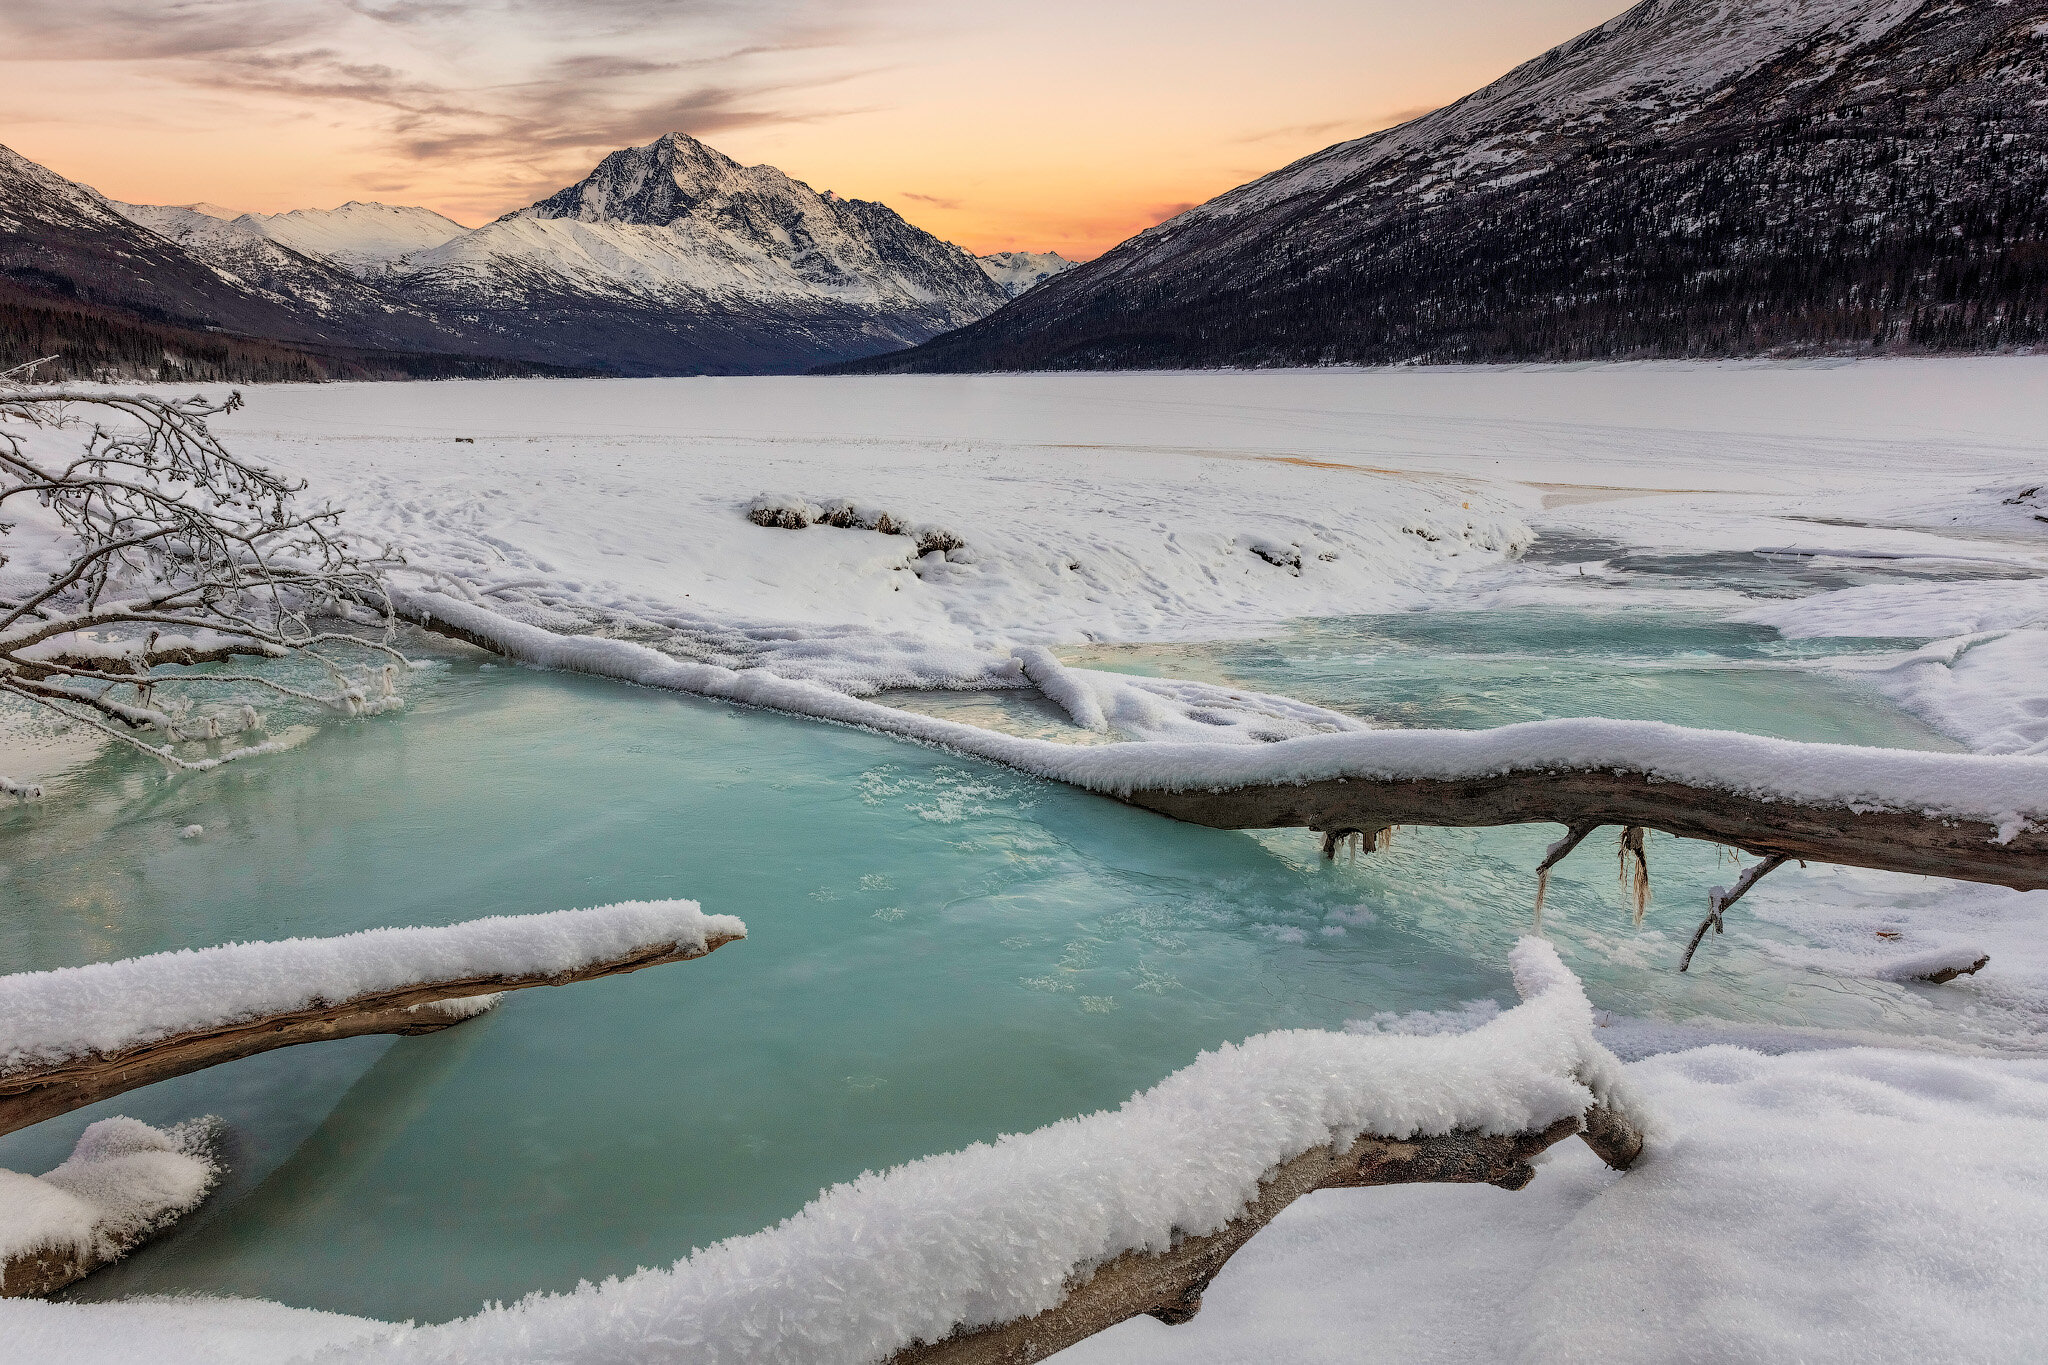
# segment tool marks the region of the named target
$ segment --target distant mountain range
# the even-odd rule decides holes
[[[56,373],[238,379],[528,373],[686,374],[786,372],[922,340],[978,319],[1070,263],[1052,254],[1004,253],[982,260],[911,225],[884,205],[819,192],[769,166],[744,167],[682,133],[608,155],[585,180],[474,231],[427,209],[352,202],[336,209],[236,215],[212,205],[154,206],[117,203],[0,147],[0,364],[59,353]]]
[[[1651,0],[1528,63],[1474,94],[1406,125],[1326,149],[1165,222],[974,323],[913,349],[835,368],[859,372],[1533,360],[2000,349],[2048,343],[2048,0]]]

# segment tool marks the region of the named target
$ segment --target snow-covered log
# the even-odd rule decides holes
[[[697,958],[746,935],[736,917],[704,914],[694,901],[627,902],[595,909],[488,918],[441,928],[377,929],[339,937],[236,944],[0,978],[0,1134],[144,1085],[283,1046],[376,1033],[418,1034],[440,1030],[480,1012],[498,992],[566,984]]]
[[[87,1126],[66,1162],[40,1177],[0,1170],[0,1297],[44,1296],[118,1259],[198,1206],[215,1185],[220,1171],[214,1152],[222,1127],[216,1119],[197,1119],[161,1131],[132,1118],[112,1117]]]
[[[1529,1159],[1580,1131],[1581,1121],[1567,1117],[1538,1132],[1493,1137],[1464,1131],[1401,1142],[1364,1135],[1342,1151],[1314,1148],[1272,1170],[1260,1183],[1259,1194],[1241,1215],[1215,1233],[1181,1240],[1169,1250],[1156,1253],[1126,1252],[1093,1271],[1055,1307],[1027,1318],[955,1335],[937,1343],[910,1347],[890,1357],[889,1365],[1026,1365],[1046,1358],[1083,1339],[1142,1314],[1179,1326],[1199,1312],[1204,1291],[1229,1258],[1294,1200],[1318,1190],[1415,1183],[1483,1183],[1518,1191],[1535,1176]]]
[[[1150,742],[1084,746],[1010,735],[884,706],[813,683],[672,658],[644,645],[620,639],[558,635],[437,593],[394,593],[398,613],[426,628],[529,663],[694,693],[850,724],[984,758],[1194,823],[1229,829],[1301,827],[1328,833],[1373,832],[1397,825],[1472,826],[1553,822],[1575,829],[1611,824],[1709,840],[1750,852],[2032,889],[2048,888],[2048,757],[1938,753],[1802,742],[1636,721],[1566,718],[1473,731],[1380,729],[1314,735],[1255,745]]]
[[[1927,809],[1884,808],[1850,798],[1795,800],[1730,789],[1707,780],[1685,781],[1662,776],[1649,765],[1617,755],[1598,768],[1531,765],[1473,778],[1342,776],[1302,782],[1281,781],[1211,789],[1133,788],[1122,799],[1174,818],[1221,829],[1301,827],[1322,831],[1371,831],[1399,824],[1471,827],[1551,821],[1575,830],[1603,825],[1657,829],[1676,836],[1715,842],[1770,860],[1800,859],[2003,885],[2025,891],[2048,886],[2048,823],[1944,815]],[[2041,765],[2041,788],[2029,811],[2048,808],[2048,765]],[[1710,766],[1717,736],[1701,733],[1702,766]]]
[[[674,1266],[528,1299],[434,1327],[404,1328],[320,1358],[327,1361],[440,1362],[543,1360],[569,1365],[635,1360],[688,1360],[693,1365],[869,1365],[887,1361],[1029,1361],[1136,1312],[1185,1316],[1227,1256],[1288,1201],[1316,1187],[1437,1180],[1523,1186],[1536,1152],[1579,1131],[1613,1164],[1633,1163],[1646,1122],[1616,1060],[1596,1042],[1586,994],[1546,941],[1524,939],[1511,959],[1523,1004],[1464,1035],[1374,1037],[1303,1030],[1264,1034],[1208,1054],[1122,1106],[837,1185],[779,1226],[699,1250]]]

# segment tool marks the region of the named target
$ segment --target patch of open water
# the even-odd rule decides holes
[[[1218,1044],[1262,1031],[1511,997],[1504,955],[1528,921],[1532,868],[1554,829],[1402,830],[1391,852],[1328,865],[1307,832],[1233,833],[1194,828],[978,762],[840,727],[451,655],[409,681],[404,713],[325,726],[295,749],[208,774],[174,777],[128,753],[105,753],[37,804],[0,811],[0,951],[15,971],[198,945],[681,895],[747,919],[751,937],[703,960],[563,989],[515,993],[489,1015],[437,1036],[299,1047],[180,1078],[0,1140],[0,1166],[39,1172],[62,1158],[85,1123],[114,1112],[158,1122],[218,1112],[235,1134],[228,1183],[187,1226],[72,1291],[81,1299],[200,1290],[387,1317],[445,1319],[491,1300],[670,1262],[696,1246],[775,1223],[833,1181],[1121,1101]],[[1898,642],[1784,642],[1766,630],[1653,614],[1512,613],[1312,621],[1274,641],[1076,652],[1073,662],[1217,678],[1415,724],[1485,725],[1549,714],[1637,715],[1813,739],[1947,748],[1942,739],[1849,682],[1794,666],[1821,651],[1888,650]],[[1710,882],[1728,878],[1711,847],[1652,839],[1659,900],[1643,929],[1631,927],[1610,860],[1589,844],[1555,876],[1546,922],[1599,1004],[1620,1013],[1962,1036],[1972,1027],[1937,991],[1803,973],[1725,939],[1685,978],[1669,970]]]

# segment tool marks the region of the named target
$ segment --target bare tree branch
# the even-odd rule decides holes
[[[160,706],[154,699],[159,686],[247,688],[356,715],[395,705],[391,666],[408,662],[391,642],[396,622],[380,575],[393,559],[365,559],[350,549],[333,508],[303,509],[295,502],[305,486],[231,453],[210,430],[209,419],[240,407],[239,393],[221,402],[0,383],[0,501],[35,507],[66,549],[67,561],[40,584],[0,596],[0,692],[93,727],[178,769],[203,769],[276,747],[258,743],[202,758],[181,757],[169,746],[189,740],[213,740],[261,726],[253,708],[232,698],[215,712],[195,712],[188,696]],[[198,669],[239,657],[304,658],[326,674],[332,690],[318,691],[258,674],[161,671]],[[357,650],[389,660],[356,665],[330,653],[334,647]],[[59,460],[46,451],[63,440],[76,440],[75,453]],[[336,618],[370,628],[366,635],[327,628]],[[0,792],[30,793],[28,785],[10,781]],[[157,732],[165,743],[145,743],[136,732]],[[9,563],[0,539],[0,570]],[[0,522],[0,538],[16,528]]]

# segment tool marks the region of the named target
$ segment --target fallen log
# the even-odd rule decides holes
[[[1545,822],[1562,824],[1575,833],[1602,825],[1650,827],[1676,836],[1715,842],[1767,859],[1800,859],[2001,885],[2023,890],[2048,888],[2048,830],[2037,823],[2014,831],[1984,819],[1932,815],[1924,811],[1763,797],[1616,768],[1566,770],[1531,768],[1459,779],[1342,777],[1201,789],[1142,786],[1114,794],[1126,802],[1183,821],[1221,829],[1305,828],[1316,831],[1372,830],[1394,825],[1478,827]]]
[[[1619,1111],[1598,1104],[1583,1118],[1566,1118],[1539,1132],[1492,1136],[1467,1131],[1397,1140],[1365,1134],[1344,1151],[1314,1148],[1277,1167],[1262,1180],[1258,1195],[1237,1218],[1212,1234],[1184,1239],[1165,1253],[1125,1253],[1105,1263],[1071,1289],[1060,1304],[1032,1317],[959,1333],[935,1343],[914,1345],[891,1356],[887,1365],[1030,1365],[1128,1319],[1147,1314],[1173,1326],[1186,1323],[1199,1312],[1203,1293],[1230,1258],[1293,1201],[1319,1190],[1420,1183],[1489,1184],[1512,1192],[1524,1188],[1536,1175],[1530,1159],[1571,1135],[1580,1135],[1611,1165],[1626,1170],[1641,1152],[1642,1137]]]
[[[891,708],[761,669],[739,670],[675,659],[632,641],[551,633],[440,593],[399,594],[397,614],[435,633],[534,665],[608,677],[858,726],[947,748],[1095,792],[1183,821],[1224,829],[1303,827],[1324,834],[1329,854],[1347,835],[1371,836],[1397,825],[1464,827],[1553,822],[1575,831],[1611,824],[1712,841],[1752,853],[2034,889],[2048,888],[2048,760],[2038,757],[1945,754],[1807,743],[1641,722],[1569,718],[1474,731],[1388,729],[1316,735],[1256,746],[1148,743],[1083,746],[1015,736]]]
[[[559,967],[561,932],[541,945],[552,956],[546,969],[485,971],[419,977],[335,999],[311,999],[290,1008],[235,1015],[194,1027],[162,1031],[146,1040],[114,1048],[79,1047],[69,1055],[31,1059],[0,1070],[0,1135],[142,1086],[285,1046],[373,1034],[425,1034],[443,1029],[481,1012],[474,999],[532,987],[565,985],[701,957],[744,936],[744,927],[728,917],[703,917],[687,902],[687,913],[659,939],[619,950],[615,940],[650,920],[645,914],[624,925],[592,922],[591,929],[609,932],[602,949],[586,960]],[[388,930],[350,937],[365,940],[377,935],[440,935],[438,950],[461,949],[461,933],[520,921],[497,920],[454,926],[446,930]],[[104,966],[127,969],[129,977],[147,983],[151,961],[162,960],[164,976],[200,954],[168,954]],[[56,972],[0,979],[0,1017],[13,1005],[8,988],[34,977],[43,978],[43,996],[62,999]],[[558,921],[544,928],[575,933],[577,916],[596,917],[641,907],[625,906],[525,918],[528,922]],[[254,944],[206,951],[223,955],[292,945]],[[350,939],[310,941],[312,946],[349,944]],[[47,999],[36,1002],[44,1013],[52,1007]]]

